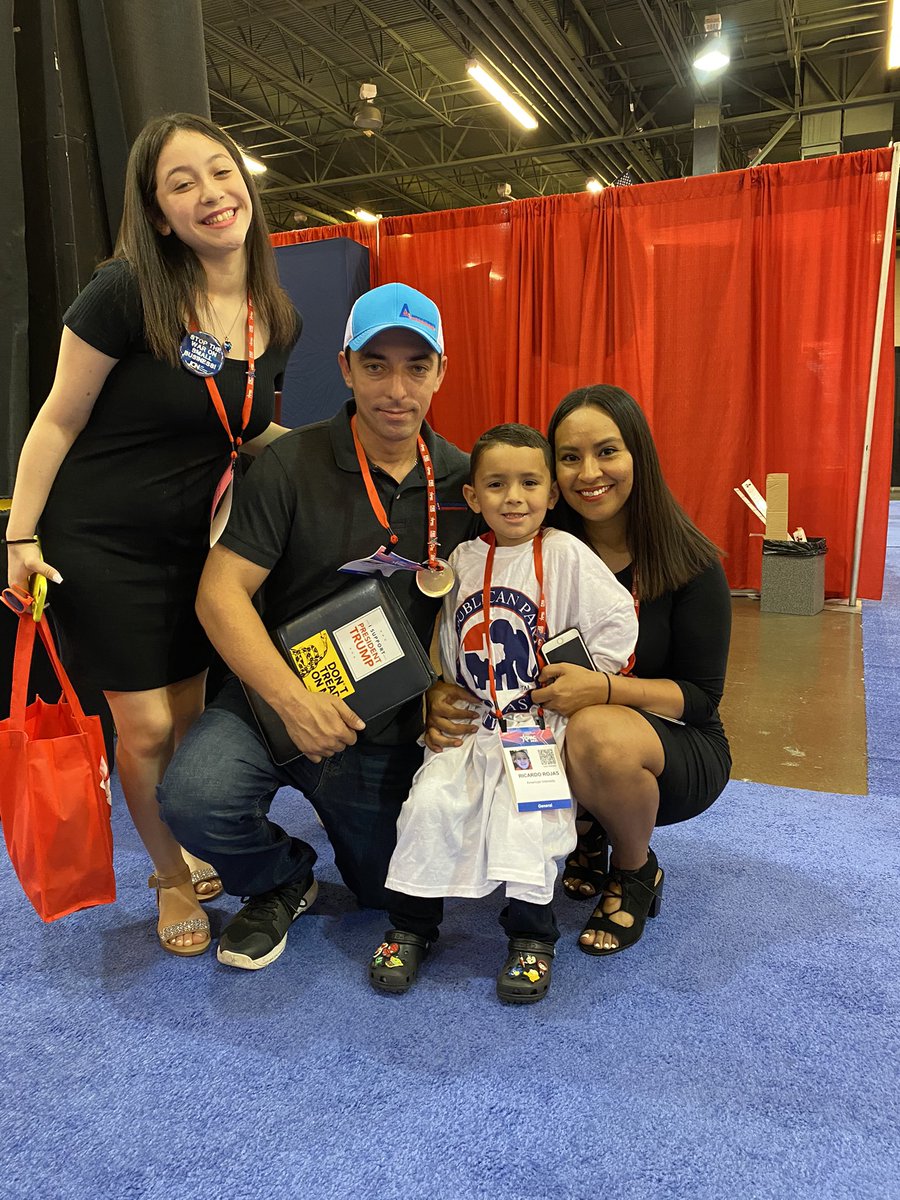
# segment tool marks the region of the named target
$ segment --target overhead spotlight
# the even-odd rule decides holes
[[[354,127],[362,131],[366,137],[371,137],[383,127],[383,113],[373,102],[377,94],[377,86],[373,83],[361,83],[359,91],[359,101],[354,110],[353,121]]]
[[[597,178],[589,178],[586,182],[586,190],[592,193],[599,193],[604,190],[604,186]]]
[[[267,172],[267,166],[260,161],[242,152],[242,160],[247,170],[252,174],[261,174]]]
[[[382,219],[382,214],[374,214],[366,210],[360,208],[352,210],[354,217],[361,222],[366,223],[376,223]]]
[[[523,128],[534,131],[538,126],[537,120],[517,101],[490,75],[480,66],[476,60],[468,60],[466,68],[468,73],[477,83],[506,109]]]
[[[498,196],[502,198],[508,198],[512,196],[512,185],[508,182],[502,182],[497,184],[496,189]]]
[[[292,213],[291,220],[295,226],[302,226],[308,224],[308,214],[301,210],[297,210]]]
[[[722,25],[721,14],[706,15],[704,23],[705,39],[693,63],[695,70],[708,74],[717,72],[725,68],[730,63],[730,53],[727,42],[721,33]]]

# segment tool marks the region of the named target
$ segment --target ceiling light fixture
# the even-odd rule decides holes
[[[359,222],[374,224],[378,222],[382,219],[382,214],[374,214],[361,208],[352,210],[353,215]]]
[[[255,175],[265,173],[268,167],[260,161],[242,152],[243,162],[246,168],[250,173]]]
[[[490,75],[480,66],[476,60],[469,60],[466,66],[467,73],[493,98],[500,103],[523,128],[534,131],[538,126],[537,120],[518,102]]]
[[[887,69],[894,69],[900,66],[900,21],[897,10],[897,0],[891,0],[889,12],[888,39],[888,48]]]
[[[721,34],[722,24],[721,14],[706,15],[704,23],[705,39],[693,63],[695,70],[708,74],[715,73],[724,69],[730,63],[730,53],[727,42]]]
[[[371,137],[383,128],[383,113],[374,103],[377,93],[377,86],[373,83],[361,83],[359,90],[359,101],[355,108],[353,116],[353,126],[362,131],[366,137]]]
[[[587,191],[593,193],[599,193],[604,190],[604,186],[597,178],[589,178],[586,182],[585,186]]]

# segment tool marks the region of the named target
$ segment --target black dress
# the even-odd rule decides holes
[[[154,358],[145,342],[139,290],[130,265],[120,259],[100,269],[64,316],[65,324],[83,341],[116,360],[85,426],[60,467],[39,525],[44,556],[63,575],[63,583],[50,589],[51,608],[60,631],[67,662],[77,678],[105,690],[140,692],[195,676],[209,665],[213,653],[194,613],[194,598],[208,549],[210,507],[217,482],[228,462],[230,446],[203,379]],[[291,349],[268,348],[257,360],[253,409],[243,441],[261,434],[273,419],[274,401]],[[216,378],[232,430],[238,431],[246,381],[246,362],[227,359]]]
[[[724,687],[731,628],[731,600],[727,580],[718,559],[682,587],[650,601],[639,602],[639,631],[632,674],[637,677],[675,680],[685,699],[681,725],[642,710],[636,710],[651,724],[661,740],[665,754],[665,767],[658,780],[660,801],[656,825],[665,825],[687,820],[708,808],[722,792],[730,776],[731,753],[718,710]],[[633,575],[631,564],[615,577],[631,591]]]

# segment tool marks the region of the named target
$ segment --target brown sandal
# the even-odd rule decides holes
[[[215,899],[223,893],[224,889],[221,879],[214,867],[208,865],[192,871],[190,878],[194,888],[195,895],[200,903],[206,903]],[[198,889],[198,884],[211,884],[208,889],[202,891]]]
[[[210,926],[207,917],[195,917],[161,928],[157,927],[157,934],[161,947],[168,952],[183,957],[196,956],[208,950],[211,944]],[[183,870],[168,876],[160,876],[156,873],[149,875],[148,886],[156,890],[158,910],[160,906],[160,890],[179,887],[183,885],[192,883],[192,874],[186,864]],[[196,932],[206,933],[206,940],[200,943],[181,946],[171,944],[171,940],[177,936]]]

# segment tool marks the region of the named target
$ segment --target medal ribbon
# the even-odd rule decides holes
[[[417,439],[417,447],[426,478],[427,506],[427,526],[428,566],[430,570],[440,570],[437,555],[437,509],[435,475],[432,461],[424,439],[419,435]],[[376,519],[389,535],[390,545],[395,546],[400,539],[392,530],[386,512],[375,487],[368,461],[358,435],[356,415],[351,416],[350,426],[357,458],[369,501]]]
[[[488,676],[494,714],[502,731],[506,732],[506,722],[502,714],[497,696],[491,649],[490,628],[490,592],[492,571],[496,547],[496,536],[491,532],[483,537],[489,547],[485,565],[482,600],[482,610],[485,632],[485,646],[488,664]],[[534,569],[539,591],[538,614],[535,629],[534,648],[539,671],[545,664],[541,649],[547,637],[546,602],[543,583],[544,577],[542,551],[543,529],[532,541]],[[538,717],[543,720],[543,709],[538,707]]]
[[[242,443],[242,436],[247,427],[252,410],[255,384],[254,323],[254,316],[252,300],[248,292],[247,301],[247,352],[248,360],[247,381],[241,415],[241,426],[239,434],[235,436],[232,432],[218,386],[212,376],[206,376],[205,381],[215,410],[222,424],[231,445],[230,469],[233,473],[239,450]],[[191,333],[200,331],[196,319],[192,319],[188,327]]]

